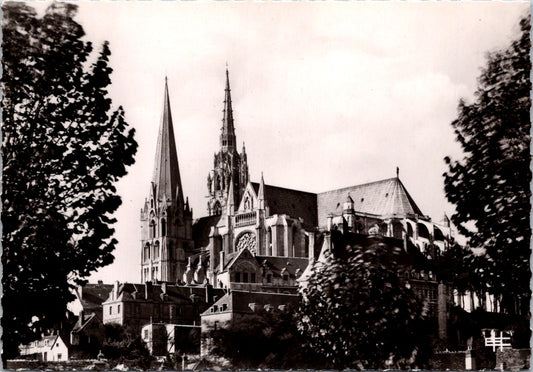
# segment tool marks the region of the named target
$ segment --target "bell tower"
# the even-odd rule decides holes
[[[186,260],[193,248],[192,233],[192,210],[189,205],[188,200],[184,200],[175,141],[167,81],[165,77],[164,101],[162,117],[158,136],[153,174],[148,197],[145,202],[141,212],[141,282],[154,280],[172,282],[181,279],[186,268]]]
[[[214,159],[213,170],[210,171],[207,178],[208,197],[209,199],[207,205],[209,215],[219,215],[226,212],[227,208],[227,203],[230,190],[233,194],[233,200],[237,203],[239,203],[249,179],[246,150],[244,143],[240,155],[238,152],[234,125],[229,75],[228,69],[226,67],[226,83],[222,125],[220,137],[220,148],[219,152],[214,154]],[[232,189],[229,185],[233,185]]]

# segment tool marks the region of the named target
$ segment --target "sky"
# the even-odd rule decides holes
[[[519,34],[518,20],[529,12],[529,2],[351,2],[175,1],[89,2],[79,2],[78,19],[96,48],[108,39],[111,49],[112,83],[109,93],[115,107],[124,106],[127,121],[135,130],[139,146],[135,163],[116,187],[124,202],[117,212],[115,262],[92,275],[90,280],[139,282],[140,278],[140,209],[148,194],[163,103],[164,79],[167,75],[184,196],[188,196],[196,218],[206,215],[206,178],[213,165],[213,155],[218,149],[223,106],[226,62],[229,70],[238,149],[245,141],[251,180],[258,181],[262,171],[267,184],[313,192],[319,192],[394,177],[399,166],[400,178],[422,211],[437,221],[455,210],[444,195],[445,155],[460,160],[461,154],[451,124],[457,116],[458,100],[472,101],[487,52],[503,49]],[[47,2],[32,2],[43,10]]]

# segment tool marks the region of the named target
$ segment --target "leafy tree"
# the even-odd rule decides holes
[[[398,260],[402,249],[390,247],[381,242],[369,243],[366,248],[346,246],[343,253],[338,252],[340,247],[334,248],[334,254],[326,253],[325,263],[317,262],[303,292],[303,299],[299,316],[299,328],[306,339],[307,345],[336,369],[353,368],[359,369],[396,368],[411,366],[415,364],[416,351],[426,340],[420,329],[424,323],[422,306],[415,294],[398,274],[399,269]]]
[[[256,311],[252,314],[243,315],[233,319],[223,327],[210,330],[205,337],[210,338],[213,345],[212,354],[226,358],[234,369],[255,369],[259,368],[274,369],[289,369],[318,368],[322,366],[311,351],[303,347],[304,340],[298,331],[294,310],[284,311],[274,309],[269,311],[263,310]]]
[[[49,6],[44,16],[39,18],[34,9],[22,3],[8,2],[3,4],[2,81],[3,94],[2,101],[2,151],[3,163],[2,196],[3,332],[4,360],[16,354],[18,343],[29,341],[46,328],[53,327],[63,320],[67,304],[73,297],[70,291],[72,285],[81,284],[91,272],[114,261],[112,253],[117,242],[112,236],[114,219],[111,215],[122,202],[113,184],[127,173],[126,166],[133,164],[137,146],[133,129],[128,129],[123,109],[112,110],[107,91],[112,70],[108,64],[110,53],[108,44],[104,42],[98,54],[92,53],[92,44],[84,40],[84,28],[73,19],[77,6],[65,3],[55,3]]]
[[[529,220],[530,212],[530,182],[531,178],[530,163],[530,108],[531,104],[530,95],[531,88],[530,75],[530,16],[521,20],[521,36],[505,50],[489,54],[486,67],[479,78],[475,101],[471,104],[461,100],[458,109],[458,117],[452,124],[455,130],[456,137],[464,152],[464,159],[452,161],[449,157],[445,158],[449,168],[445,175],[445,190],[448,200],[456,206],[456,213],[451,217],[460,233],[469,238],[469,246],[483,248],[486,252],[485,258],[477,262],[483,285],[482,290],[488,290],[500,298],[504,309],[511,313],[522,310],[528,313],[530,294],[530,238],[531,232]]]
[[[149,369],[154,360],[141,337],[140,332],[136,332],[134,328],[112,323],[105,325],[105,340],[102,347],[102,352],[104,357],[116,363],[124,363],[133,368],[140,368],[143,370]]]

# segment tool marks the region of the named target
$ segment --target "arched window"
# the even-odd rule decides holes
[[[293,254],[296,258],[297,257],[300,255],[299,253],[298,234],[298,230],[296,226],[297,225],[293,225],[292,230],[292,244]]]
[[[153,259],[158,259],[159,257],[159,242],[157,242],[159,241],[155,242],[153,249]]]
[[[166,223],[166,219],[162,218],[164,219],[161,219],[161,236],[164,237],[166,236],[166,227],[167,229]]]
[[[146,261],[150,259],[150,245],[147,243],[144,248],[144,260]]]
[[[220,204],[221,203],[217,201],[214,206],[213,208],[214,214],[214,215],[218,215],[222,214],[222,208]]]
[[[153,238],[156,236],[156,225],[154,220],[151,220],[150,225],[150,237]]]
[[[429,232],[425,224],[419,223],[417,225],[418,231],[418,235],[419,237],[429,239]]]
[[[439,241],[444,241],[445,239],[443,232],[436,226],[434,226],[434,240]]]

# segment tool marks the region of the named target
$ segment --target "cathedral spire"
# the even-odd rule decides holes
[[[157,143],[152,182],[156,189],[156,198],[162,200],[163,196],[173,201],[177,199],[183,200],[183,198],[176,147],[172,120],[168,88],[167,79],[165,76],[165,81],[163,110]]]
[[[231,92],[229,80],[229,73],[226,65],[226,83],[224,104],[223,115],[223,119],[222,132],[220,138],[220,142],[222,150],[235,150],[236,146],[236,138],[235,134],[233,116],[231,96]]]

